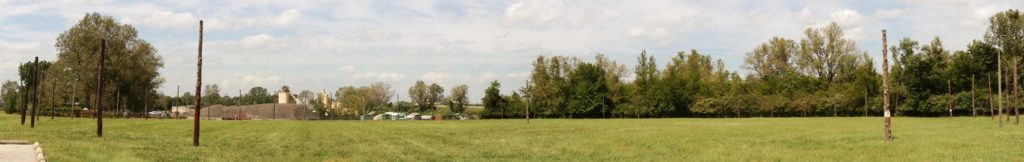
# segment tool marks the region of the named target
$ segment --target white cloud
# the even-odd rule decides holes
[[[668,39],[670,35],[668,34],[670,34],[667,29],[663,28],[652,29],[648,29],[644,27],[632,27],[625,31],[624,36],[628,38],[652,39],[661,40]]]
[[[66,21],[70,23],[74,23],[84,18],[85,14],[83,13],[63,13],[62,16]]]
[[[399,81],[405,78],[405,74],[391,73],[375,73],[371,72],[369,73],[365,73],[363,76],[366,78],[371,79],[374,81],[390,81],[392,82]]]
[[[522,72],[520,73],[507,73],[505,77],[510,79],[513,80],[524,80],[530,77],[531,73],[529,72]]]
[[[426,74],[422,75],[421,79],[430,82],[439,83],[443,83],[449,81],[449,79],[453,78],[453,74],[446,72],[429,72]]]
[[[278,84],[281,79],[281,76],[265,76],[249,75],[245,75],[240,83],[249,85],[258,86],[265,86]]]
[[[843,10],[831,13],[829,19],[830,21],[834,21],[838,23],[842,26],[859,26],[862,24],[862,20],[863,16],[860,15],[858,11],[849,9],[845,9]]]
[[[269,43],[270,43],[275,40],[275,38],[266,34],[258,34],[260,35],[248,36],[244,37],[241,41],[241,45],[244,47],[263,47]]]
[[[486,72],[482,74],[481,75],[478,79],[478,83],[485,83],[498,79],[498,75],[496,73],[490,72]]]
[[[146,25],[153,26],[159,28],[190,28],[197,24],[199,19],[195,16],[188,12],[176,13],[168,11],[156,11],[143,18],[140,22]]]
[[[506,23],[515,24],[519,24],[537,26],[544,26],[560,18],[563,14],[563,2],[560,0],[525,0],[511,5],[505,10],[504,17]]]
[[[891,9],[883,9],[876,11],[873,15],[873,16],[881,18],[891,18],[900,16],[908,12],[907,9],[897,8],[893,8]]]
[[[339,67],[338,70],[344,74],[349,75],[355,74],[356,71],[354,66],[352,65],[347,65],[345,66]]]

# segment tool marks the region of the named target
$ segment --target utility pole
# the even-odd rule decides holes
[[[103,114],[103,107],[102,103],[103,98],[102,96],[104,88],[103,73],[103,69],[105,53],[105,39],[101,39],[101,50],[100,55],[98,59],[97,70],[97,85],[98,83],[97,90],[96,106],[97,112],[96,111],[97,121],[97,133],[98,137],[102,137],[103,123],[102,124]]]
[[[887,49],[886,30],[882,29],[882,40],[883,44],[882,48],[883,60],[883,93],[884,121],[884,125],[885,141],[892,141],[891,132],[891,117],[889,107],[889,83],[888,79],[889,77],[889,73]]]
[[[195,112],[194,117],[193,142],[193,146],[197,147],[199,146],[200,128],[200,114],[201,96],[202,76],[201,78],[202,66],[202,48],[203,26],[203,22],[201,19],[199,22],[199,35],[198,52],[197,73],[195,103],[194,108]]]

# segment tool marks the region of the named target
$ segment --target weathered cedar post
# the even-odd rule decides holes
[[[102,137],[103,123],[103,116],[104,110],[103,105],[103,98],[102,96],[104,88],[103,73],[103,69],[105,53],[105,39],[101,39],[101,50],[100,54],[98,58],[97,67],[97,91],[96,106],[97,112],[96,110],[97,124],[97,133],[98,137]]]
[[[200,126],[200,115],[201,95],[202,78],[201,80],[202,62],[202,48],[203,26],[203,22],[201,19],[199,22],[199,34],[198,51],[197,74],[197,79],[195,101],[194,108],[195,112],[194,117],[193,143],[194,146],[199,146]]]
[[[892,141],[891,130],[891,116],[889,108],[889,82],[888,80],[889,76],[889,72],[887,50],[886,30],[882,30],[883,45],[882,49],[883,59],[883,66],[882,64],[883,72],[883,95],[884,119],[884,123],[885,141]]]
[[[30,128],[34,128],[36,121],[37,118],[36,113],[38,105],[38,89],[39,81],[38,64],[38,57],[35,57],[35,59],[32,66],[31,67],[31,79],[29,79],[31,84],[31,111]]]

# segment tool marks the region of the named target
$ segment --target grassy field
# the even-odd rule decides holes
[[[1024,126],[1010,124],[1005,128],[999,128],[989,117],[927,118],[894,118],[894,143],[882,142],[882,118],[753,118],[731,119],[641,119],[533,120],[528,125],[522,120],[431,121],[399,121],[377,122],[349,121],[203,121],[201,147],[191,147],[192,121],[186,120],[106,119],[104,138],[95,138],[95,123],[92,119],[43,118],[34,130],[19,124],[17,115],[0,115],[0,139],[17,139],[41,142],[50,161],[353,161],[383,160],[388,161],[679,161],[997,161],[1024,161]]]

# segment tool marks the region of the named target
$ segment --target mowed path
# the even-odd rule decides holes
[[[203,121],[201,147],[191,147],[192,120],[105,119],[104,138],[95,137],[95,121],[91,119],[43,118],[34,130],[18,124],[17,116],[7,115],[0,118],[0,139],[18,139],[41,142],[46,147],[45,153],[51,161],[333,161],[633,161],[928,161],[1024,161],[1024,126],[1009,124],[1004,128],[997,128],[996,123],[987,117],[927,118],[894,118],[896,141],[889,143],[882,142],[882,118],[751,118],[729,119],[591,119],[573,120],[555,119],[533,120],[528,125],[522,120],[431,121]]]

